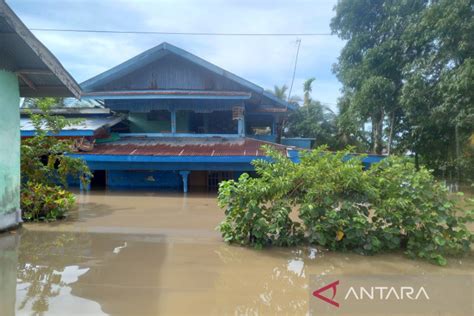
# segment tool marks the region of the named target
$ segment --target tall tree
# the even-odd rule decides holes
[[[384,124],[387,120],[391,132],[400,119],[398,114],[400,106],[398,101],[402,85],[402,70],[407,61],[405,52],[406,47],[403,43],[404,32],[410,24],[409,22],[416,19],[425,5],[426,0],[400,1],[362,0],[358,1],[346,0],[340,0],[335,9],[336,15],[332,20],[331,25],[332,31],[347,42],[334,69],[339,79],[344,84],[345,97],[353,114],[357,115],[357,120],[362,124],[369,122],[371,126],[371,145],[372,151],[378,154],[382,153],[384,137]]]
[[[353,132],[358,129],[357,125],[371,124],[371,150],[380,153],[384,145],[390,153],[393,144],[399,152],[414,152],[417,159],[447,176],[457,170],[458,175],[470,173],[474,175],[474,150],[468,141],[474,132],[474,6],[472,0],[414,0],[410,1],[380,0],[340,0],[335,8],[336,14],[331,23],[332,30],[347,42],[334,69],[343,86],[344,93],[339,105],[341,112],[337,122],[346,131]]]
[[[311,102],[312,84],[316,79],[313,77],[306,80],[303,85],[304,97],[303,105],[307,105]]]
[[[405,83],[402,91],[401,102],[405,114],[406,128],[405,146],[416,153],[428,166],[441,170],[443,175],[448,177],[461,175],[461,168],[465,171],[463,175],[474,174],[474,151],[468,140],[474,132],[474,5],[471,0],[440,0],[431,2],[423,12],[418,23],[412,25],[405,38],[409,46],[415,48],[414,57],[404,70]]]

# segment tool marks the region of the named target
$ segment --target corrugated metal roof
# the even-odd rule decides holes
[[[133,155],[156,156],[256,156],[266,156],[261,147],[264,145],[270,145],[281,151],[286,153],[286,146],[257,140],[248,138],[231,137],[227,138],[223,137],[195,138],[174,137],[146,138],[128,137],[112,143],[96,144],[93,150],[82,154],[109,155]]]
[[[91,117],[87,118],[77,117],[68,117],[68,119],[80,119],[82,120],[80,124],[74,124],[66,127],[61,130],[65,131],[75,131],[73,130],[82,131],[95,131],[103,127],[109,127],[114,125],[118,123],[124,119],[120,116],[109,116],[107,117]],[[20,118],[20,126],[21,132],[36,131],[32,123],[30,118]]]
[[[61,115],[69,117],[69,116],[80,115],[111,115],[111,112],[109,108],[105,108],[83,107],[59,107],[55,108],[50,109],[51,114],[56,115]],[[43,113],[42,109],[36,108],[20,108],[20,115],[29,115],[30,113],[37,114]]]

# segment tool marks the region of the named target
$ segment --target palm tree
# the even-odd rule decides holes
[[[313,77],[306,80],[303,85],[304,93],[304,105],[308,105],[312,102],[311,101],[312,84],[316,79]]]
[[[288,89],[288,86],[285,84],[280,87],[276,85],[274,86],[274,90],[272,93],[278,98],[282,100],[286,100],[287,99],[287,95],[286,93]]]

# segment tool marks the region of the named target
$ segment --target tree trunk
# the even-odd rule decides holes
[[[283,132],[284,127],[286,124],[286,118],[280,118],[277,123],[276,126],[276,143],[281,144],[281,140]]]
[[[395,122],[395,112],[392,112],[391,115],[390,123],[388,140],[387,153],[389,155],[391,154],[391,150],[393,137],[393,133]]]
[[[373,152],[376,154],[382,154],[383,144],[382,145],[383,129],[383,122],[384,114],[382,109],[381,108],[380,112],[373,115],[372,120],[373,145]]]
[[[455,154],[456,152],[455,159],[455,167],[457,179],[457,181],[459,181],[461,176],[460,174],[459,161],[460,155],[461,157],[460,150],[459,132],[459,128],[457,123],[456,122],[455,129]]]

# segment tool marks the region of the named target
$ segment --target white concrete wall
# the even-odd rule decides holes
[[[11,72],[0,70],[0,231],[16,225],[21,221],[20,204],[20,141],[19,86],[17,76]]]

